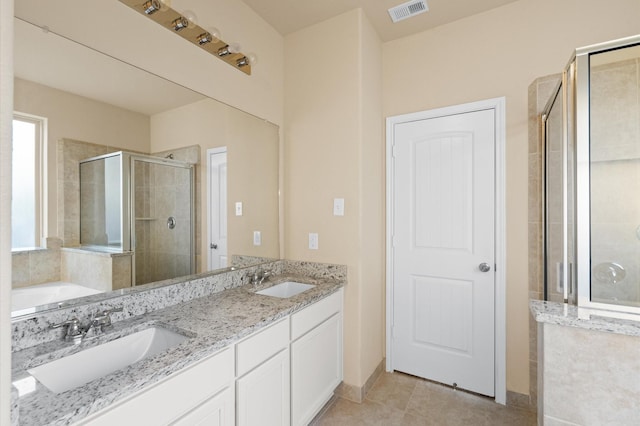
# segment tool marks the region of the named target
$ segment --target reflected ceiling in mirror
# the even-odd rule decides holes
[[[228,156],[226,219],[228,258],[238,259],[239,267],[279,257],[278,149],[279,131],[277,126],[80,44],[16,17],[15,24],[15,111],[48,118],[49,135],[46,162],[47,168],[44,205],[47,216],[44,220],[49,249],[13,253],[13,287],[22,288],[77,277],[82,264],[67,261],[64,255],[79,243],[76,232],[79,227],[79,195],[71,196],[77,184],[70,177],[76,166],[66,154],[71,151],[81,159],[121,150],[163,156],[172,155],[189,157],[177,159],[196,163],[196,260],[198,273],[209,270],[209,249],[213,246],[208,233],[209,227],[208,184],[210,180],[207,167],[208,152],[225,148]],[[121,294],[122,290],[65,301],[69,305]],[[243,215],[235,215],[236,203],[243,204]],[[26,310],[40,304],[26,302]],[[78,146],[96,153],[78,152]],[[94,108],[105,113],[89,113]],[[260,236],[258,245],[255,239],[256,231]],[[144,285],[134,291],[144,290]]]

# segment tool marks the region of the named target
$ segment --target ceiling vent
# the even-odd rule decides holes
[[[410,1],[392,8],[388,9],[389,14],[391,18],[394,23],[428,11],[428,7],[425,0],[413,0],[415,1]]]

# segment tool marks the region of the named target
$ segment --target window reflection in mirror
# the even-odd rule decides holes
[[[43,147],[46,122],[44,118],[25,114],[15,113],[13,121],[12,152],[12,250],[38,247],[40,240],[40,234],[41,202],[40,198],[41,154]]]

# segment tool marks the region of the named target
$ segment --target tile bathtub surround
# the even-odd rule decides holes
[[[131,265],[133,252],[121,252],[117,253],[75,248],[63,248],[61,256],[61,272],[60,276],[62,281],[78,284],[104,292],[129,287],[131,286]]]
[[[181,332],[189,337],[187,341],[164,352],[74,389],[56,395],[36,382],[36,390],[32,393],[21,396],[18,402],[21,425],[57,425],[74,423],[91,414],[208,356],[248,335],[265,327],[282,318],[339,290],[343,286],[342,282],[309,278],[316,286],[308,291],[287,299],[272,298],[255,294],[255,287],[248,285],[229,289],[149,312],[144,315],[130,316],[126,319],[119,319],[105,335],[84,342],[78,346],[58,340],[12,353],[12,376],[14,381],[27,376],[25,370],[75,352],[158,324],[171,330]],[[249,269],[216,275],[227,275],[225,282],[244,280]],[[268,265],[277,271],[286,271],[286,261],[279,261]],[[174,297],[181,297],[180,293],[190,291],[177,286],[170,286]],[[295,269],[309,267],[294,263]],[[124,313],[115,315],[128,315],[129,311]]]
[[[18,288],[50,282],[60,281],[60,250],[61,240],[56,238],[46,238],[46,248],[38,248],[27,250],[16,251],[12,252],[12,288]]]
[[[141,315],[240,286],[249,283],[249,276],[259,269],[272,271],[273,275],[284,277],[297,276],[319,280],[341,282],[346,282],[346,266],[282,260],[239,270],[198,274],[190,277],[167,280],[140,287],[128,288],[108,295],[100,294],[83,298],[80,305],[44,312],[23,320],[17,320],[12,323],[12,350],[17,351],[51,341],[61,341],[64,331],[57,329],[50,329],[49,325],[59,323],[71,318],[76,317],[83,321],[95,313],[110,308],[123,307],[124,311],[112,315],[114,322]]]

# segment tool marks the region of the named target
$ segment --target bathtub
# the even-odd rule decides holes
[[[35,312],[35,307],[38,306],[56,303],[66,300],[101,293],[101,291],[80,285],[66,282],[58,281],[21,288],[12,289],[12,316],[18,316],[30,313]]]

